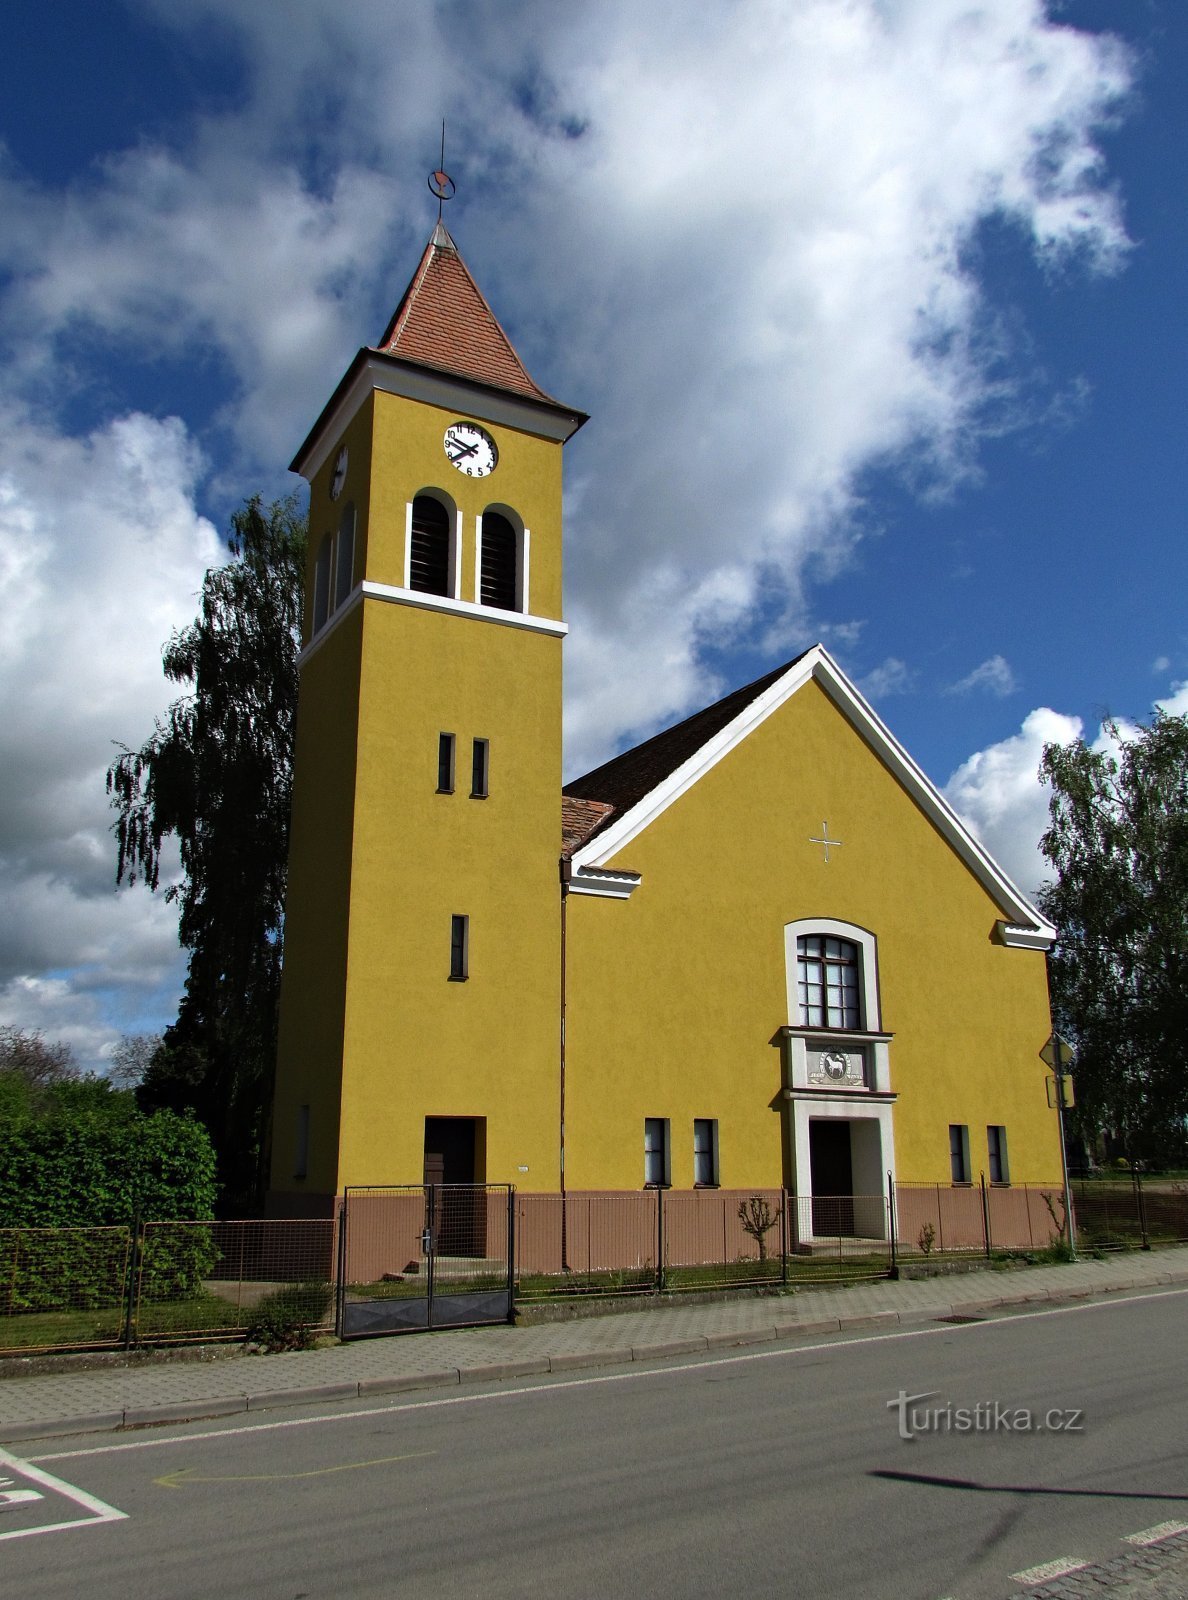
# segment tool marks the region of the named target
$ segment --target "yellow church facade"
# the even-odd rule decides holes
[[[586,417],[542,392],[524,369],[440,221],[385,335],[357,355],[293,463],[310,483],[310,551],[298,725],[270,1198],[273,1214],[324,1214],[347,1186],[429,1182],[508,1183],[528,1192],[786,1188],[802,1196],[884,1193],[887,1181],[949,1185],[1060,1183],[1059,1137],[1038,1052],[1050,1033],[1044,953],[1054,932],[996,866],[821,646],[562,788],[562,451]]]

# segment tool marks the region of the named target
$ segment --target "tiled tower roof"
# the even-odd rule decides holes
[[[550,404],[557,404],[532,380],[463,261],[444,223],[439,220],[413,277],[376,349],[396,357]]]

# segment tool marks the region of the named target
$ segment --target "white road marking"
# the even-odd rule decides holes
[[[1086,1558],[1074,1557],[1066,1557],[1057,1559],[1011,1575],[1012,1580],[1025,1585],[1037,1585],[1082,1570],[1091,1564]]]
[[[65,1498],[90,1515],[69,1520],[0,1532],[0,1541],[90,1526],[126,1519],[127,1514],[86,1492],[57,1478],[26,1461],[0,1449],[0,1463],[12,1469],[20,1476]],[[35,1491],[14,1491],[32,1499],[42,1499],[42,1495]]]
[[[347,1410],[179,1435],[145,1437],[133,1441],[41,1454],[28,1459],[44,1463],[216,1439],[446,1407],[500,1401],[526,1396],[548,1396],[580,1388],[651,1379],[750,1362],[798,1356],[854,1346],[932,1336],[978,1334],[987,1329],[1004,1327],[1041,1317],[1080,1313],[1160,1298],[1188,1295],[1187,1288],[1136,1294],[1110,1301],[1086,1302],[1000,1317],[976,1324],[931,1326],[843,1339],[825,1339],[788,1348],[769,1349],[676,1365],[669,1364],[621,1373],[504,1388],[484,1393],[454,1395],[404,1403],[391,1403],[362,1409]]]
[[[1188,1533],[1188,1522],[1167,1521],[1144,1530],[1124,1537],[1124,1541],[1137,1546],[1149,1546],[1178,1535]]]

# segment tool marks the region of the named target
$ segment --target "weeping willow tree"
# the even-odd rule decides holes
[[[199,617],[170,640],[162,653],[165,676],[185,689],[139,750],[125,747],[107,772],[107,788],[116,813],[117,881],[160,890],[168,840],[180,853],[181,876],[162,890],[179,908],[179,939],[189,956],[183,999],[136,1092],[142,1109],[192,1109],[207,1126],[216,1151],[224,1211],[240,1211],[258,1206],[265,1182],[283,933],[306,528],[292,497],[265,507],[256,496],[231,518],[229,563],[205,575]]]
[[[1164,1164],[1185,1159],[1188,1123],[1188,718],[1160,713],[1151,724],[1124,733],[1112,722],[1105,727],[1116,752],[1090,748],[1082,741],[1045,747],[1040,774],[1051,783],[1050,824],[1040,844],[1057,877],[1041,892],[1040,903],[1060,933],[1049,964],[1054,1021],[1078,1050],[1073,1074],[1082,1131],[1091,1139],[1101,1129],[1115,1130],[1130,1158]]]

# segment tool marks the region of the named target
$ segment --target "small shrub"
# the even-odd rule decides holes
[[[926,1221],[923,1225],[918,1236],[918,1247],[925,1256],[929,1256],[934,1246],[936,1235],[936,1231],[934,1226],[930,1221]]]
[[[262,1346],[270,1353],[309,1349],[316,1333],[327,1322],[333,1291],[330,1283],[315,1281],[288,1285],[263,1296],[256,1307],[246,1335],[249,1341]]]
[[[744,1230],[756,1240],[759,1260],[764,1261],[767,1257],[766,1235],[779,1221],[780,1213],[778,1209],[774,1210],[766,1199],[761,1196],[753,1195],[749,1199],[738,1202],[737,1214]]]

